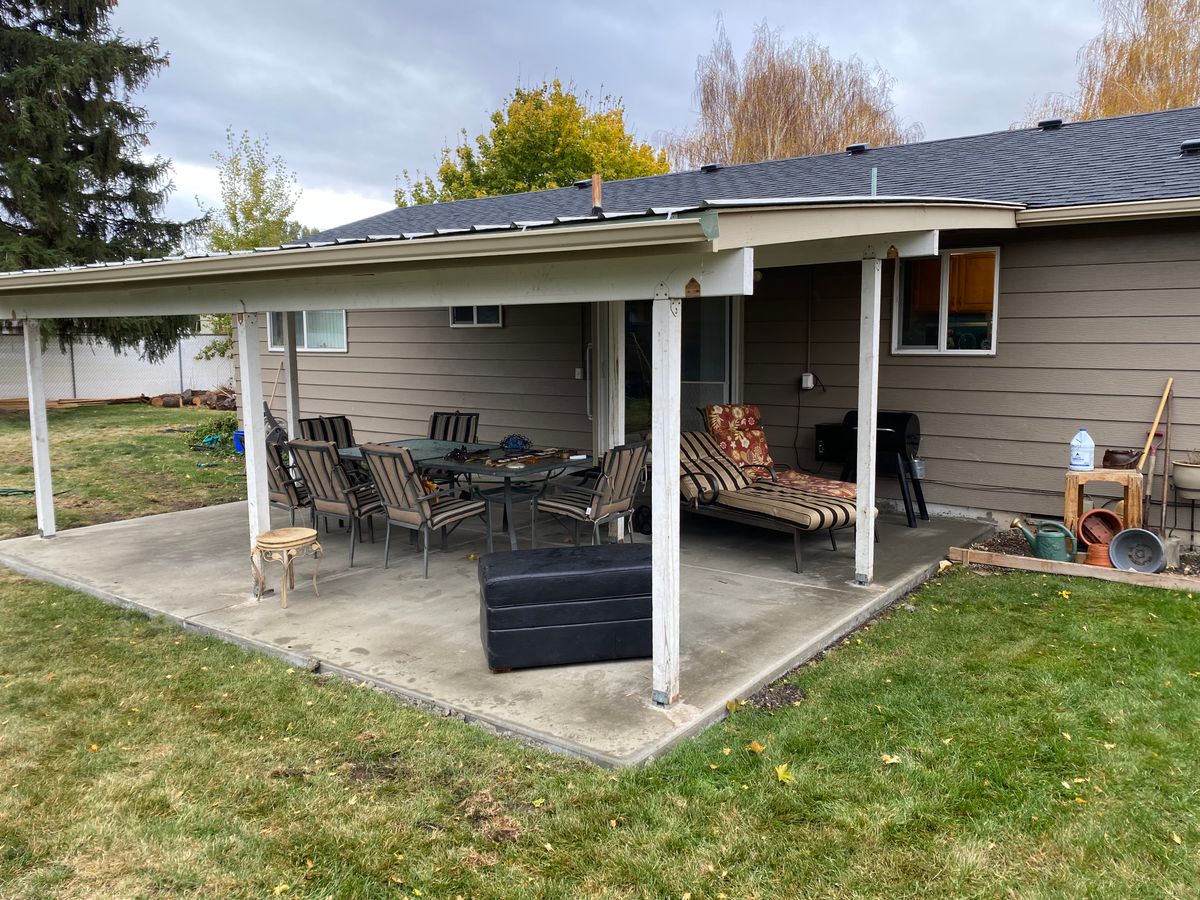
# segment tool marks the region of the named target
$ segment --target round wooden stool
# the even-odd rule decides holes
[[[258,537],[251,555],[251,561],[255,579],[256,595],[260,600],[265,588],[265,563],[272,560],[281,562],[283,566],[281,581],[281,608],[287,608],[287,592],[289,587],[295,588],[293,562],[297,555],[312,553],[316,562],[312,578],[314,593],[318,596],[317,577],[323,552],[315,529],[299,527],[285,527],[265,532]]]

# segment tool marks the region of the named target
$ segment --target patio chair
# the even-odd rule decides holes
[[[433,531],[441,531],[442,551],[447,550],[448,533],[469,518],[480,516],[484,519],[489,553],[492,549],[490,507],[484,500],[457,498],[451,489],[431,489],[415,464],[408,449],[367,443],[361,448],[365,462],[376,486],[386,519],[384,568],[388,568],[391,526],[396,525],[421,535],[423,547],[423,577],[428,578],[429,544]]]
[[[302,478],[297,470],[285,456],[286,452],[286,444],[268,442],[266,446],[267,455],[268,493],[270,502],[288,509],[290,513],[290,525],[295,526],[296,510],[309,509],[314,527],[316,523],[312,505],[312,499]]]
[[[325,441],[297,440],[288,444],[290,458],[298,468],[312,499],[315,525],[318,518],[347,519],[350,523],[350,565],[353,566],[356,538],[361,539],[361,522],[366,520],[373,536],[372,515],[384,511],[374,486],[369,479],[346,469],[341,463],[334,443]]]
[[[786,485],[817,494],[851,500],[856,499],[856,485],[777,465],[772,458],[762,422],[759,406],[748,404],[709,405],[701,410],[708,433],[713,437],[723,453],[755,481],[767,481]]]
[[[599,530],[601,525],[621,519],[625,519],[627,532],[631,542],[633,533],[631,518],[634,512],[636,496],[644,480],[648,448],[645,443],[618,446],[607,452],[602,463],[600,473],[593,488],[579,487],[544,496],[535,496],[531,503],[531,546],[536,546],[536,528],[538,511],[542,511],[557,517],[571,519],[574,524],[574,542],[578,546],[578,523],[583,522],[592,526],[592,545],[599,543]]]
[[[307,418],[299,420],[301,436],[304,440],[333,443],[336,449],[345,449],[357,446],[354,439],[353,429],[349,418],[342,415]]]
[[[436,411],[430,415],[428,431],[428,438],[434,440],[444,440],[463,444],[476,442],[478,429],[479,413],[475,412],[447,411]]]

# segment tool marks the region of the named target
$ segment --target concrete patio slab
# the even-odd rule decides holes
[[[988,522],[939,518],[909,530],[900,518],[881,516],[875,585],[853,586],[853,542],[848,532],[834,552],[825,536],[815,535],[805,544],[803,575],[791,571],[792,545],[790,536],[683,516],[680,702],[665,710],[651,704],[651,662],[639,660],[491,674],[480,648],[475,556],[487,551],[483,532],[462,530],[452,535],[448,552],[432,551],[429,580],[420,578],[420,556],[399,530],[393,536],[391,568],[382,568],[383,541],[358,545],[354,569],[347,566],[348,539],[343,533],[320,534],[325,550],[316,597],[308,580],[313,561],[297,562],[297,584],[284,611],[273,594],[260,601],[251,596],[245,504],[236,503],[66,531],[47,541],[34,537],[0,541],[0,564],[183,624],[324,671],[364,680],[411,699],[479,721],[496,730],[613,766],[646,761],[723,716],[727,699],[743,697],[820,651],[925,580],[951,545],[961,545],[990,530]],[[543,525],[538,540],[565,540],[565,534]],[[277,585],[277,564],[268,573]]]

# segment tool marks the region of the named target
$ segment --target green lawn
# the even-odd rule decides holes
[[[686,897],[1193,897],[1200,894],[1200,753],[1195,740],[1200,711],[1200,614],[1189,595],[1029,575],[984,576],[956,569],[792,679],[806,698],[772,713],[747,705],[660,761],[617,774],[490,736],[480,728],[413,709],[369,689],[322,678],[58,588],[0,574],[0,893],[7,897]]]
[[[136,404],[48,411],[57,524],[60,529],[236,500],[246,497],[242,459],[187,450],[183,435],[163,430],[193,426],[220,413],[194,408],[170,410]],[[33,480],[28,415],[22,413],[0,413],[0,488],[33,489]],[[36,533],[36,514],[32,496],[0,496],[0,538]]]
[[[772,712],[749,704],[657,763],[617,774],[493,737],[479,728],[417,710],[362,687],[315,676],[79,595],[0,571],[0,897],[693,897],[1192,897],[1200,895],[1200,749],[1200,615],[1190,595],[1020,574],[986,576],[955,569],[878,623],[787,681],[804,699]],[[70,526],[236,499],[245,492],[240,460],[190,452],[174,429],[199,422],[211,413],[126,406],[50,413],[59,523]],[[31,486],[26,418],[0,417],[0,487]],[[32,498],[2,497],[0,537],[34,531]]]

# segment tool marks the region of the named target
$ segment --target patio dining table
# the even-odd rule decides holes
[[[503,502],[512,551],[518,547],[513,512],[513,500],[516,495],[532,495],[542,490],[526,483],[541,479],[547,483],[551,476],[586,470],[595,465],[595,459],[588,454],[575,453],[568,457],[561,456],[564,451],[542,456],[549,451],[531,448],[521,451],[508,451],[491,444],[469,443],[429,439],[402,439],[382,443],[386,446],[407,448],[418,468],[471,476],[473,492],[488,502]],[[362,461],[361,448],[351,447],[338,450],[340,458]],[[456,449],[464,449],[468,458],[462,461],[447,458],[447,454]],[[481,487],[476,480],[495,483],[495,487]]]

